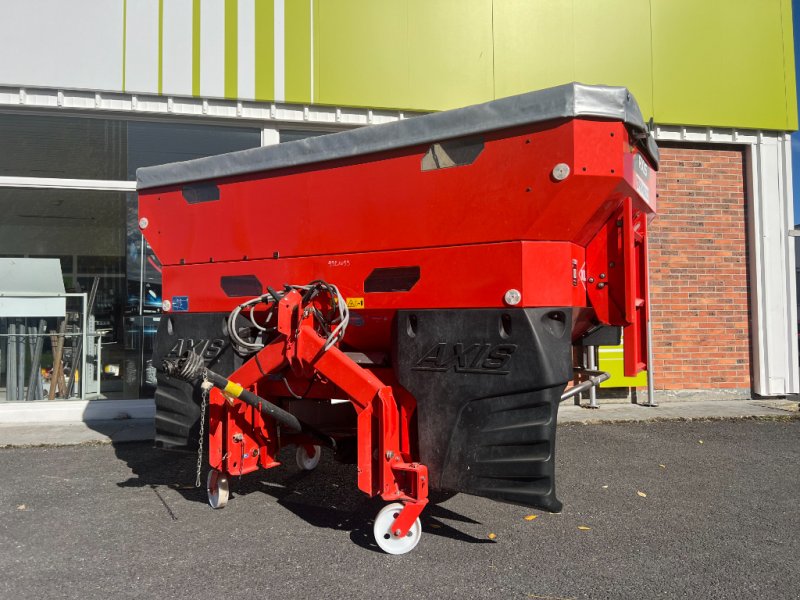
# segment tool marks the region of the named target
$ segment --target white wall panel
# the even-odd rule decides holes
[[[284,0],[274,0],[274,101],[281,102],[285,101],[285,9]]]
[[[225,19],[224,0],[201,0],[201,29],[200,52],[200,95],[207,97],[224,97],[225,39],[224,23]]]
[[[7,84],[104,90],[120,90],[122,85],[123,2],[106,0],[0,0],[0,81]]]
[[[125,75],[125,91],[152,93],[158,93],[159,26],[159,0],[132,0],[127,2],[126,34]]]
[[[166,0],[164,4],[163,25],[162,70],[162,92],[167,95],[192,95],[192,27],[193,5],[192,0]]]
[[[752,145],[748,156],[750,165],[749,192],[749,235],[753,352],[753,391],[760,395],[769,396],[799,393],[800,389],[798,378],[797,319],[794,277],[794,253],[788,233],[793,227],[794,219],[792,204],[791,147],[787,134],[762,134],[757,144]]]
[[[238,97],[242,99],[255,99],[255,0],[239,0],[238,5]]]

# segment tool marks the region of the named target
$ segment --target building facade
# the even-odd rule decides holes
[[[797,127],[791,0],[601,0],[185,0],[33,0],[0,2],[0,257],[58,258],[67,291],[85,292],[100,278],[92,311],[94,329],[104,331],[98,393],[102,398],[139,399],[152,393],[148,361],[161,304],[159,266],[136,227],[135,169],[141,167],[281,142],[480,102],[572,81],[629,87],[647,118],[652,117],[663,160],[659,181],[659,216],[651,228],[651,271],[655,388],[663,391],[710,390],[771,396],[799,393],[794,251],[790,135]],[[6,357],[0,357],[0,387],[7,385]],[[10,321],[0,313],[0,333],[7,341]],[[52,360],[53,349],[46,343],[42,352]]]

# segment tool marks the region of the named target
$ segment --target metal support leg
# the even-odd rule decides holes
[[[650,319],[648,318],[646,331],[647,341],[647,402],[642,404],[642,406],[657,407],[658,404],[654,396],[653,354],[652,343],[652,327]]]
[[[583,347],[581,353],[581,366],[584,370],[588,369],[588,357],[587,355],[588,351],[588,347]],[[581,402],[583,395],[582,391],[573,395],[574,399],[574,406],[581,406]]]
[[[593,371],[597,370],[597,346],[589,346],[586,348],[587,354],[587,366],[588,370]],[[589,408],[599,408],[596,391],[597,389],[594,385],[588,390],[589,396]]]
[[[654,396],[654,377],[652,324],[650,316],[651,312],[651,297],[648,285],[647,310],[646,336],[647,352],[647,402],[642,406],[654,407],[658,406]],[[646,264],[647,272],[647,277],[649,282],[649,260]]]

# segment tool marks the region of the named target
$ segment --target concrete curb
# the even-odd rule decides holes
[[[559,407],[558,425],[680,421],[748,419],[782,420],[800,418],[797,401],[787,400],[715,400],[703,401],[691,400],[667,402],[656,407],[647,407],[635,404],[603,404],[596,410],[570,404]],[[64,446],[86,444],[104,444],[154,440],[154,423],[151,415],[146,418],[100,419],[88,419],[84,422],[67,421],[39,422],[16,422],[0,424],[0,448],[40,446]]]
[[[154,423],[152,418],[148,419],[133,419],[99,420],[82,423],[66,422],[0,424],[0,448],[47,446],[68,446],[86,444],[106,444],[154,440]]]

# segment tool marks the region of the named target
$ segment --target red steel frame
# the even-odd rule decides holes
[[[396,400],[391,387],[385,384],[371,372],[360,367],[335,346],[325,349],[325,340],[316,333],[313,313],[305,308],[297,291],[292,291],[279,301],[277,328],[279,337],[266,346],[228,377],[231,381],[260,395],[266,395],[264,381],[268,374],[280,372],[288,365],[295,376],[305,379],[324,378],[328,385],[328,394],[334,393],[331,386],[350,399],[357,412],[358,464],[358,488],[371,496],[379,495],[386,501],[400,500],[405,504],[391,528],[399,537],[405,535],[428,502],[428,472],[425,466],[412,460],[409,433],[414,406],[409,404],[410,396]],[[282,445],[296,443],[309,449],[313,441],[301,435],[282,437],[273,421],[267,420],[254,408],[244,404],[231,402],[219,389],[212,389],[210,400],[209,463],[212,468],[231,474],[240,475],[257,470],[259,466],[266,468],[277,466],[275,456]]]

